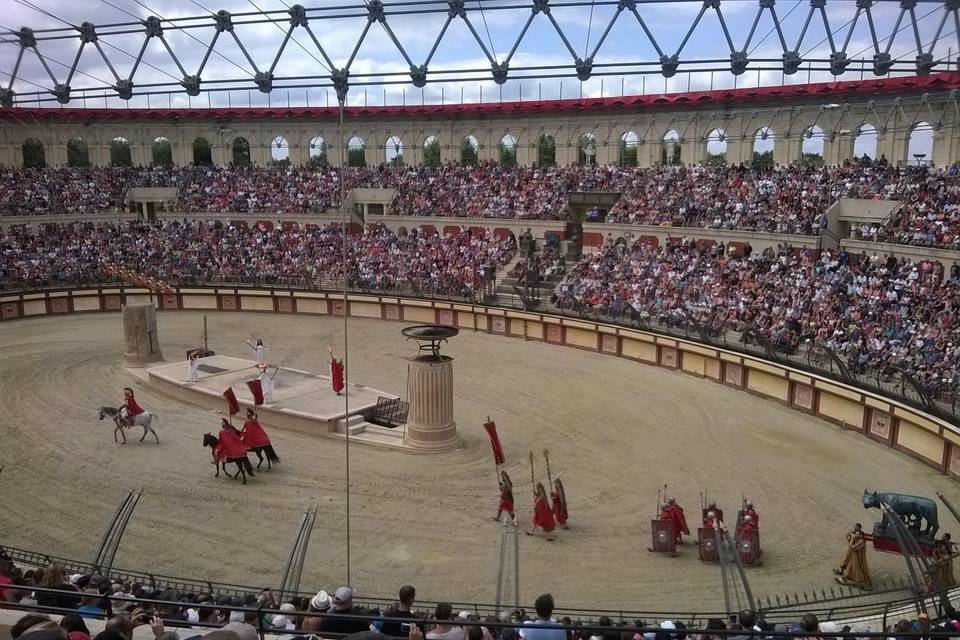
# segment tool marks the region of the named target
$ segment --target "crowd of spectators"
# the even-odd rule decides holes
[[[118,265],[136,273],[166,281],[198,280],[204,282],[238,279],[253,282],[282,282],[315,286],[343,279],[343,236],[340,225],[302,225],[294,223],[249,226],[243,223],[168,221],[152,225],[99,223],[75,223],[67,225],[46,225],[36,232],[20,228],[0,234],[0,283],[36,285],[96,281],[104,277],[107,265]],[[428,234],[416,229],[398,236],[383,226],[351,232],[347,245],[349,285],[367,289],[408,288],[418,292],[463,296],[475,291],[512,257],[517,245],[513,237],[497,239],[489,232],[465,229],[457,235]]]
[[[691,323],[715,333],[736,331],[745,336],[760,335],[779,348],[792,350],[823,345],[844,357],[853,371],[900,369],[911,373],[927,388],[954,387],[960,380],[960,271],[956,266],[945,275],[940,264],[833,251],[791,250],[786,247],[755,254],[686,242],[673,246],[654,246],[647,242],[608,241],[601,250],[572,267],[554,291],[553,302],[560,307],[656,321],[672,325]]]
[[[903,202],[888,226],[868,225],[856,231],[866,239],[930,246],[960,248],[960,185],[957,166],[943,169],[912,168],[905,170],[882,163],[852,162],[829,168],[797,165],[766,167],[682,165],[639,168],[610,165],[558,167],[511,167],[489,162],[471,166],[348,168],[246,167],[0,169],[0,212],[5,215],[109,212],[124,209],[127,188],[141,186],[177,187],[179,200],[172,207],[184,212],[300,214],[328,212],[340,206],[342,189],[387,188],[397,191],[388,211],[408,216],[447,216],[477,218],[560,219],[569,191],[615,191],[623,196],[605,217],[606,222],[743,230],[810,235],[819,233],[826,223],[826,211],[838,197],[893,199]]]
[[[933,622],[925,613],[890,624],[888,629],[875,628],[868,622],[851,626],[823,620],[810,612],[791,623],[772,624],[748,608],[727,619],[711,618],[698,622],[674,618],[661,620],[612,620],[608,615],[586,620],[557,615],[554,599],[549,593],[537,597],[529,614],[523,609],[507,610],[500,615],[481,616],[475,611],[455,611],[448,601],[418,610],[415,587],[404,584],[391,604],[363,606],[354,602],[357,592],[348,585],[306,596],[276,597],[270,589],[231,596],[204,591],[186,592],[169,589],[156,589],[96,574],[68,574],[60,564],[24,571],[0,557],[0,575],[7,579],[5,591],[0,591],[0,606],[16,607],[24,613],[10,630],[12,640],[132,640],[137,627],[149,627],[155,640],[259,640],[261,634],[283,634],[295,638],[324,638],[437,640],[684,640],[688,637],[715,640],[726,638],[766,640],[776,633],[828,639],[839,633],[869,634],[885,632],[898,638],[911,633],[926,637],[939,632],[955,636],[960,629],[956,614],[948,605],[941,619]],[[60,594],[45,594],[36,588],[52,583],[59,583]]]

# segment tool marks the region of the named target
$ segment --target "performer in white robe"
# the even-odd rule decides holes
[[[189,378],[190,382],[198,382],[199,378],[198,373],[199,360],[197,351],[194,351],[189,354],[187,365]]]
[[[266,349],[263,344],[262,339],[258,338],[255,345],[248,340],[243,341],[254,350],[256,354],[256,361],[257,365],[267,364]]]
[[[274,384],[273,375],[270,375],[266,367],[262,367],[259,379],[265,403],[272,403],[273,399],[273,390]]]

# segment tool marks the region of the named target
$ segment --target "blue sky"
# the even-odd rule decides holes
[[[660,74],[615,76],[580,83],[575,78],[511,81],[500,88],[485,71],[479,76],[450,76],[451,81],[418,90],[411,85],[351,89],[350,104],[395,104],[411,102],[473,102],[502,100],[631,94],[722,88],[832,80],[831,74],[805,71],[785,77],[778,72],[749,70],[737,79],[729,73],[681,73],[666,82]],[[287,9],[286,0],[141,0],[142,5],[133,0],[26,0],[74,24],[87,20],[99,24],[157,15],[166,18],[203,15],[203,10],[240,12]],[[498,60],[504,60],[531,11],[527,9],[497,10],[498,6],[522,4],[528,0],[467,0],[468,13],[479,34]],[[641,3],[641,14],[665,53],[674,53],[701,6],[695,2]],[[580,57],[591,51],[614,13],[615,6],[555,7],[552,12]],[[546,16],[537,15],[512,60],[512,66],[564,64],[572,59]],[[658,56],[632,15],[625,13],[619,17],[597,55],[596,62],[620,62],[637,59],[656,60]],[[453,20],[430,66],[431,70],[472,68],[487,70],[490,65],[462,20]],[[407,66],[381,26],[374,23],[350,70],[355,74],[375,74],[369,81],[377,83],[384,71],[407,71]],[[390,16],[391,1],[385,1],[389,24],[416,65],[424,60],[447,16]],[[318,37],[337,67],[344,65],[365,22],[365,18],[311,22]],[[314,57],[323,60],[305,32],[299,29],[278,63],[278,72],[287,75],[327,73]],[[685,47],[684,54],[727,60],[730,52],[714,12],[709,10]],[[236,27],[260,70],[268,68],[284,34],[276,25],[265,24]],[[204,80],[249,76],[250,67],[232,40],[222,36],[203,73]],[[177,80],[182,76],[158,40],[149,45],[145,60],[156,68],[142,65],[135,77],[137,84]],[[721,7],[736,48],[741,48],[756,13],[756,1],[727,1]],[[8,0],[0,27],[51,28],[65,25],[15,0]],[[782,0],[776,5],[790,49],[794,46],[809,9],[809,0]],[[102,39],[119,75],[126,76],[134,60],[121,51],[136,54],[143,37],[135,34]],[[754,54],[780,58],[780,48],[769,12],[764,12],[750,47]],[[196,69],[205,47],[182,32],[169,32],[168,39],[190,73]],[[815,14],[799,52],[813,56],[830,53],[822,20]],[[50,82],[36,58],[27,54],[15,90],[25,93],[38,90],[30,81],[49,86]],[[920,3],[917,8],[917,17],[934,12],[920,21],[920,36],[925,45],[932,40],[942,13],[941,5]],[[323,104],[336,101],[332,91],[299,89],[289,91],[290,104]],[[873,8],[880,38],[888,34],[899,10],[898,2],[883,2]],[[76,54],[76,41],[43,43],[41,50],[53,60],[69,64]],[[89,46],[81,58],[81,71],[108,82],[113,76]],[[855,12],[855,3],[836,0],[827,4],[833,28],[841,27]],[[905,28],[895,39],[890,54],[912,60],[916,50],[910,30]],[[847,51],[853,55],[871,47],[866,20],[861,18]],[[957,36],[948,20],[935,57],[957,56]],[[255,91],[232,91],[229,103],[267,105],[268,96]],[[17,45],[0,43],[0,70],[10,73],[16,56]],[[208,106],[205,94],[189,101],[184,94],[169,98],[173,106]],[[269,99],[274,104],[287,104],[287,90],[275,90]],[[101,83],[80,73],[71,84],[75,87]],[[213,29],[190,30],[203,43],[209,42]],[[213,106],[228,104],[227,94],[214,94],[208,99]],[[53,73],[62,81],[67,69],[51,61]],[[844,26],[835,36],[839,47],[848,31]],[[129,106],[146,106],[146,98],[135,98]],[[167,97],[153,97],[150,104],[167,104]],[[121,106],[119,99],[109,99],[108,106]],[[859,70],[845,77],[860,78]]]

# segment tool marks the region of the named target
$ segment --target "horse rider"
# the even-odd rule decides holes
[[[146,412],[137,402],[135,398],[133,389],[129,387],[124,387],[123,391],[124,399],[120,409],[121,415],[128,427],[132,425],[136,416]]]
[[[221,429],[218,435],[219,442],[216,453],[219,460],[224,460],[245,457],[248,449],[241,438],[240,432],[226,419],[221,419]]]

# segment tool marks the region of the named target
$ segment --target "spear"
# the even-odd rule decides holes
[[[534,459],[534,455],[532,450],[530,450],[529,453],[530,468],[531,478],[531,484],[534,495],[536,496],[536,483],[535,478]]]
[[[543,451],[544,459],[545,457],[547,476],[548,474],[548,483],[552,489],[553,485],[550,467],[549,454],[549,450],[545,448]]]

